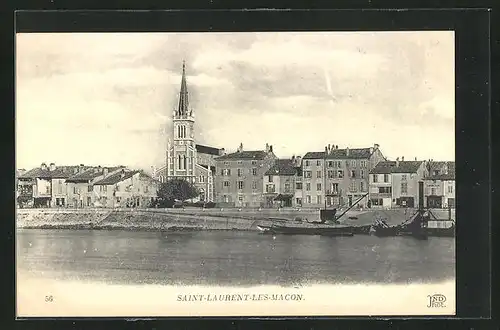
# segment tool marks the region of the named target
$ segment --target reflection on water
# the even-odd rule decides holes
[[[227,231],[162,233],[158,232],[59,230],[17,230],[17,268],[39,276],[60,279],[75,279],[110,282],[203,285],[252,285],[263,284],[298,285],[306,283],[371,282],[387,283],[406,282],[433,282],[455,278],[455,238],[430,238],[426,242],[407,237],[395,237],[379,238],[371,236],[337,237],[305,236],[282,236],[262,235],[252,232],[233,232]]]

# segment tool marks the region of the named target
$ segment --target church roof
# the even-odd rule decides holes
[[[220,149],[213,147],[197,144],[196,143],[196,148],[197,152],[207,154],[215,155],[219,155],[219,153]]]
[[[179,101],[177,112],[178,117],[179,116],[186,116],[190,115],[189,104],[188,92],[186,79],[185,68],[185,62],[183,62],[182,74]]]

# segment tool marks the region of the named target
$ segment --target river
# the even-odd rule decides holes
[[[61,230],[17,229],[17,268],[36,277],[66,280],[98,281],[107,283],[201,285],[276,285],[295,286],[307,283],[425,283],[455,279],[455,238],[430,237],[426,242],[408,237],[392,237],[380,238],[372,236],[341,237],[262,235],[255,232],[207,231],[170,233],[105,230]]]

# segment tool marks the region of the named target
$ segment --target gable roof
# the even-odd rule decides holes
[[[420,167],[424,161],[399,161],[399,166],[396,166],[397,162],[395,161],[380,161],[370,172],[370,174],[379,174],[402,173],[416,173]]]
[[[325,152],[307,152],[302,159],[323,159],[325,155]]]
[[[220,149],[213,147],[197,144],[196,143],[196,148],[197,152],[207,154],[214,155],[218,156],[219,154]]]
[[[349,154],[347,154],[347,149],[334,149],[327,155],[327,159],[369,159],[373,152],[373,149],[369,148],[358,148],[350,149],[349,147]]]
[[[90,181],[104,174],[104,168],[92,168],[82,172],[78,173],[68,178],[66,181],[69,182]],[[112,168],[107,168],[109,173],[116,171],[124,167],[110,167]]]
[[[380,161],[370,172],[370,174],[390,174],[392,170],[392,166],[393,168],[396,164],[396,162],[394,161]]]
[[[303,159],[324,159],[326,155],[326,159],[369,159],[375,150],[371,148],[357,148],[349,149],[349,154],[347,154],[347,148],[345,149],[332,149],[329,154],[324,151],[318,152],[308,152],[304,155]]]
[[[52,172],[49,168],[43,169],[40,167],[35,168],[28,171],[19,176],[20,179],[31,179],[38,178],[47,179],[68,178],[74,174],[74,169],[79,167],[77,166],[57,166]]]
[[[455,162],[451,161],[447,161],[443,162],[438,162],[441,163],[441,167],[436,168],[436,170],[440,170],[442,168],[447,169],[447,171],[443,173],[443,172],[437,173],[439,174],[434,174],[430,173],[428,177],[424,178],[427,180],[437,180],[448,181],[455,180]],[[429,166],[432,168],[432,165]]]
[[[257,150],[259,151],[244,151],[236,152],[224,155],[216,158],[216,160],[261,160],[265,159],[268,154],[267,152],[262,150]]]
[[[112,185],[120,182],[132,177],[133,176],[138,173],[142,172],[137,170],[130,171],[124,171],[123,176],[121,171],[110,175],[94,183],[94,185]]]
[[[297,167],[295,167],[293,161],[290,159],[277,159],[274,164],[269,170],[265,172],[265,175],[275,175],[292,176],[297,174]]]

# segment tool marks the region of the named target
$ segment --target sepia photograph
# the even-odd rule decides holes
[[[302,316],[456,315],[455,232],[456,216],[455,151],[455,36],[453,31],[421,31],[317,32],[47,33],[17,33],[15,37],[16,213],[16,305],[18,317]]]

